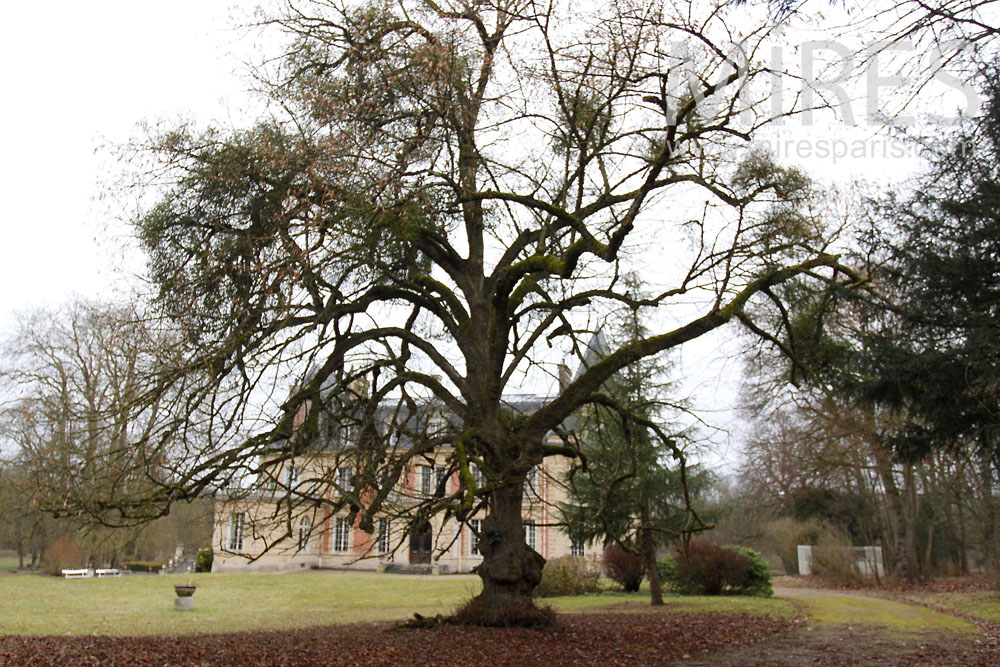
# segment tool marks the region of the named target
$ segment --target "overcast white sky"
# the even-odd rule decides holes
[[[0,167],[0,322],[8,323],[11,311],[60,302],[72,293],[96,296],[116,279],[121,260],[114,251],[117,243],[109,239],[107,206],[98,200],[102,166],[106,169],[112,159],[101,146],[122,142],[135,134],[136,124],[144,119],[181,116],[224,117],[227,101],[237,100],[245,85],[235,74],[241,63],[230,55],[239,33],[227,29],[232,25],[230,3],[207,0],[173,0],[169,2],[144,2],[132,0],[97,0],[90,2],[60,0],[46,3],[7,3],[0,26],[0,58],[3,86],[0,122],[3,134]]]

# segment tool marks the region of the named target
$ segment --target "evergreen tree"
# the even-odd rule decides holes
[[[690,494],[709,484],[710,476],[703,470],[687,466],[682,444],[690,435],[686,429],[671,425],[684,406],[670,401],[671,385],[664,380],[670,365],[655,356],[618,372],[602,386],[600,399],[581,419],[578,432],[583,441],[581,462],[569,471],[570,504],[562,504],[560,510],[573,540],[578,542],[595,541],[617,545],[627,551],[641,556],[651,587],[651,600],[654,605],[663,603],[661,585],[656,565],[656,547],[680,536],[707,527],[690,504]],[[640,341],[644,334],[636,313],[632,312],[611,336],[621,343]],[[600,333],[591,346],[592,356],[600,356],[606,345]]]
[[[981,74],[987,99],[983,114],[953,136],[936,153],[931,168],[910,198],[883,201],[878,213],[889,255],[882,269],[882,281],[896,305],[892,313],[865,341],[870,350],[862,357],[863,391],[868,398],[906,409],[914,415],[892,441],[898,454],[915,460],[940,447],[961,447],[974,442],[988,458],[995,459],[1000,451],[1000,267],[1000,82],[997,68],[991,67]]]

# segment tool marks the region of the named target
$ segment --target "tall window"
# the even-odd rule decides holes
[[[485,486],[485,477],[482,471],[475,465],[470,465],[470,471],[473,478],[477,487],[481,488]]]
[[[530,520],[524,522],[525,536],[526,544],[533,549],[537,549],[537,544],[536,525],[534,521]]]
[[[390,525],[389,520],[381,519],[378,523],[378,528],[376,544],[376,553],[381,555],[386,554],[390,551]]]
[[[299,527],[298,544],[298,550],[302,552],[308,551],[309,549],[311,534],[311,525],[308,517],[302,517]]]
[[[525,496],[537,495],[537,467],[532,467],[526,474],[524,489]]]
[[[289,465],[287,472],[287,485],[289,489],[294,489],[298,481],[299,477],[300,469],[294,465]]]
[[[350,524],[347,518],[341,517],[336,517],[334,525],[333,544],[333,552],[347,552],[349,548]]]
[[[243,551],[245,523],[245,514],[242,512],[233,512],[230,517],[228,539],[227,547],[230,552],[238,553]]]
[[[570,555],[576,557],[585,557],[585,542],[582,540],[572,540],[571,542]]]
[[[420,490],[423,495],[428,496],[432,495],[434,490],[434,468],[431,466],[420,466]]]
[[[405,487],[404,481],[400,481],[392,485],[387,497],[387,502],[391,504],[398,504],[402,502],[404,494],[399,490]]]
[[[473,519],[468,522],[470,530],[470,546],[469,551],[470,555],[480,555],[480,538],[479,536],[482,529],[482,520],[478,519]]]
[[[351,486],[351,481],[352,469],[348,467],[338,467],[336,477],[338,486],[345,491],[349,490]]]

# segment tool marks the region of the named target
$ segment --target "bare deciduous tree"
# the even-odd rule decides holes
[[[402,506],[415,523],[441,511],[463,521],[482,508],[489,512],[481,531],[483,591],[475,602],[485,623],[505,623],[505,609],[529,607],[545,560],[526,544],[521,513],[525,477],[545,456],[577,456],[580,444],[564,427],[568,417],[588,404],[615,402],[599,390],[618,370],[738,320],[767,336],[749,317],[749,302],[780,298],[774,287],[795,277],[820,284],[857,279],[831,251],[824,230],[808,214],[809,182],[746,147],[755,129],[769,120],[757,51],[773,26],[748,27],[745,9],[692,3],[611,3],[587,12],[529,0],[302,4],[269,23],[290,35],[288,50],[261,70],[273,112],[253,128],[231,132],[180,127],[138,148],[160,200],[136,220],[163,315],[179,326],[178,366],[161,372],[146,398],[165,418],[135,442],[148,461],[170,461],[170,473],[145,500],[156,505],[255,477],[337,440],[351,480],[338,480],[336,467],[289,483],[286,505],[331,514],[345,509],[369,531],[383,512],[395,511],[392,493],[402,471],[434,451],[448,451],[447,472],[461,477],[460,491],[435,493]],[[639,310],[656,332],[609,351],[544,402],[525,408],[504,399],[513,390],[550,386],[565,353],[582,357],[601,320],[613,309]],[[639,298],[625,284],[625,269],[639,266],[650,296]]]

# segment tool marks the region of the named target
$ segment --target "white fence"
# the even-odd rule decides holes
[[[864,577],[884,577],[884,568],[882,546],[861,546],[859,547],[840,547],[845,551],[853,551],[858,570]],[[813,552],[813,545],[797,545],[799,575],[812,575]]]

